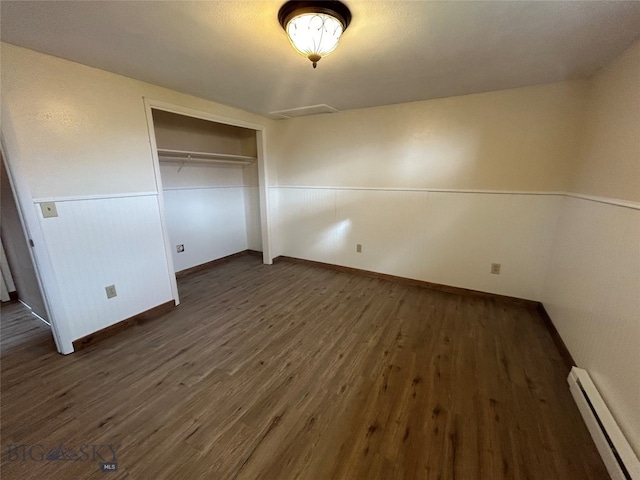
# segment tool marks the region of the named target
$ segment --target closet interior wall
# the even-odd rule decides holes
[[[185,159],[164,157],[160,154],[160,169],[164,193],[165,215],[172,251],[174,267],[177,272],[249,249],[262,251],[257,162],[245,163],[213,163],[206,159],[190,159],[184,154]],[[154,128],[158,150],[176,150],[192,152],[203,152],[228,156],[256,157],[256,134],[254,130],[214,122],[154,109],[153,114]],[[184,251],[178,252],[178,245],[184,245]]]

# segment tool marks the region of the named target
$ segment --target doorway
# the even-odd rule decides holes
[[[33,262],[28,241],[12,187],[2,154],[0,152],[0,162],[1,166],[0,179],[0,236],[8,267],[14,290],[18,300],[28,308],[33,315],[50,327],[50,325],[44,300]]]

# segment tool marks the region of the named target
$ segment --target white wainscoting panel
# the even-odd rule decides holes
[[[282,255],[323,262],[337,264],[338,247],[344,244],[345,233],[342,225],[338,225],[336,213],[336,191],[331,189],[288,188],[279,190],[278,209],[278,222],[279,232],[277,236],[281,244],[279,250]]]
[[[561,197],[542,195],[429,193],[429,197],[431,230],[432,236],[431,249],[436,258],[432,276],[433,282],[534,300],[540,300]],[[501,264],[501,275],[491,275],[490,269],[493,262]]]
[[[571,197],[563,199],[562,210],[551,254],[551,259],[542,300],[559,333],[579,366],[588,372],[636,453],[640,454],[640,210]]]
[[[235,187],[217,187],[178,189],[169,189],[164,191],[165,213],[174,262],[175,271],[179,271],[248,249],[247,226],[245,218],[245,186]],[[176,247],[180,244],[184,245],[185,251],[178,254]]]
[[[48,252],[69,318],[67,318],[73,338],[77,339],[171,300],[172,296],[160,222],[157,195],[135,197],[66,201],[56,203],[58,217],[42,219],[39,204],[34,204],[39,216]],[[107,300],[105,286],[116,285],[117,296]]]
[[[535,300],[540,299],[561,196],[549,195],[500,194],[371,189],[345,189],[294,187],[279,187],[278,195],[279,252],[283,255],[347,266],[442,284]],[[493,262],[501,264],[501,275],[491,275],[490,268]],[[362,244],[362,253],[356,253],[356,244]]]

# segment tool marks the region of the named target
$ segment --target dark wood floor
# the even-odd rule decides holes
[[[11,479],[345,479],[600,479],[608,477],[568,390],[564,364],[538,314],[527,307],[502,304],[489,299],[464,297],[367,277],[286,262],[266,267],[250,255],[180,279],[181,306],[161,318],[135,327],[70,356],[57,355],[48,331],[16,304],[2,308],[2,479]],[[82,445],[117,445],[118,472],[104,474],[98,468],[99,457],[84,459]],[[43,445],[33,455],[64,445],[66,461],[23,461],[8,445]],[[105,461],[112,459],[106,446],[99,452]]]

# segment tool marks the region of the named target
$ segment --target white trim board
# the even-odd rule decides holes
[[[570,192],[542,191],[524,191],[502,190],[462,189],[413,188],[393,187],[360,187],[338,186],[304,186],[282,185],[274,185],[269,188],[296,189],[335,190],[364,191],[382,191],[405,192],[446,193],[469,194],[514,195],[539,196],[561,196],[585,200],[639,210],[640,210],[640,202],[636,202],[608,197],[602,197]]]
[[[258,188],[258,185],[220,185],[218,186],[215,185],[211,186],[196,186],[174,187],[164,187],[163,189],[164,191],[187,190],[194,190],[217,189],[242,188]]]
[[[225,124],[249,129],[259,131],[264,130],[264,125],[224,116],[201,110],[194,109],[166,102],[145,97],[143,97],[145,104],[148,104],[151,108],[181,115]]]
[[[640,203],[626,200],[568,192],[523,191],[501,190],[482,190],[418,188],[386,187],[341,187],[319,186],[306,186],[272,185],[267,188],[301,189],[344,190],[367,191],[395,191],[418,192],[445,193],[474,194],[530,195],[535,196],[563,196],[640,210]],[[79,201],[119,198],[126,198],[159,195],[155,190],[147,192],[140,192],[105,194],[50,197],[33,198],[33,203]],[[220,186],[185,187],[172,187],[162,188],[166,191],[170,190],[220,188],[259,187],[259,185],[222,185]]]
[[[154,191],[148,192],[140,192],[122,193],[106,194],[84,195],[49,197],[41,197],[32,199],[34,204],[48,202],[59,202],[76,201],[99,200],[105,199],[126,198],[136,197],[153,196],[158,195],[158,192]]]
[[[563,195],[563,192],[527,191],[501,190],[464,189],[444,189],[430,188],[408,187],[361,187],[339,186],[304,186],[278,185],[273,188],[295,189],[339,190],[360,191],[380,191],[403,192],[445,193],[478,194],[495,194],[518,195]]]
[[[583,194],[567,192],[563,192],[561,195],[568,197],[591,201],[600,203],[613,205],[631,209],[640,210],[640,203],[620,199],[616,199],[607,197],[602,197],[594,196]]]

